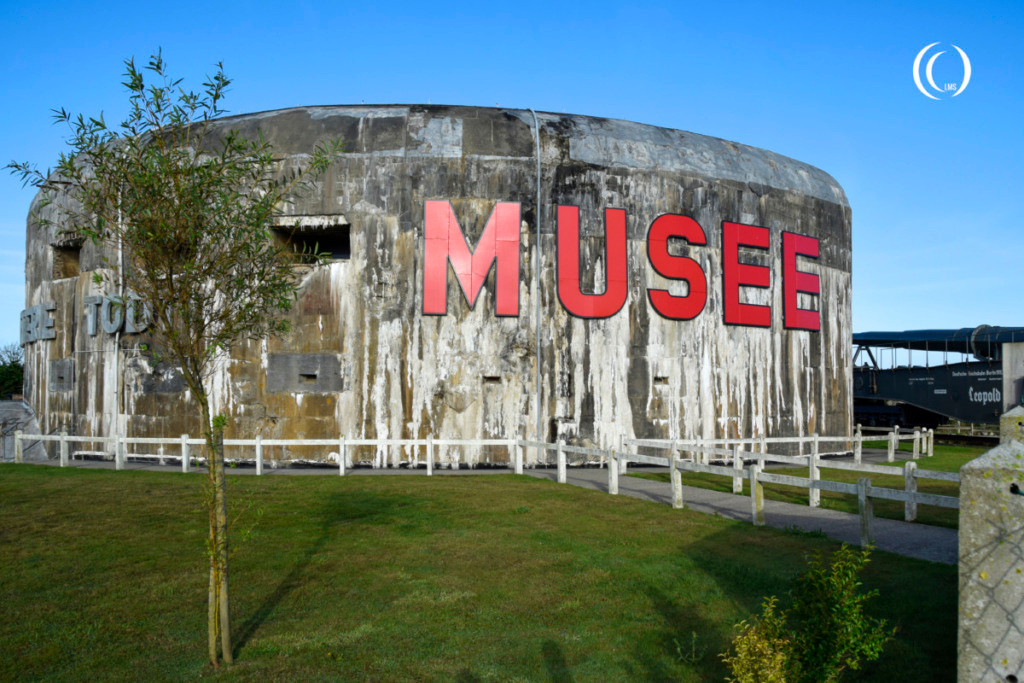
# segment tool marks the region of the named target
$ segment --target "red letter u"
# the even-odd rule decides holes
[[[580,278],[579,209],[574,206],[559,206],[557,224],[557,251],[558,295],[562,304],[571,315],[584,318],[607,318],[618,312],[625,303],[627,295],[626,271],[627,267],[627,245],[625,211],[621,209],[605,209],[606,242],[605,249],[605,268],[607,285],[603,294],[584,294],[581,290]]]

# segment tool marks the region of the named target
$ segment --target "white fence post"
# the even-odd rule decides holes
[[[743,486],[742,477],[743,460],[740,456],[740,445],[734,445],[732,451],[734,475],[732,479],[732,490],[734,494],[742,494],[742,490]]]
[[[22,463],[24,460],[24,447],[22,442],[23,436],[23,432],[20,430],[16,430],[14,436],[15,449],[14,458],[15,463]]]
[[[909,493],[917,493],[917,464],[912,461],[906,461],[904,467],[905,491]],[[905,503],[905,521],[915,521],[917,514],[917,502],[908,499]]]
[[[255,438],[255,457],[256,475],[260,477],[263,473],[264,465],[264,459],[262,439],[262,435],[257,434]]]
[[[934,456],[934,441],[935,433],[934,429],[928,429],[928,446],[927,453],[928,457]]]
[[[346,476],[347,460],[347,446],[345,436],[341,435],[339,438],[339,476]]]
[[[518,439],[515,439],[515,474],[523,474],[523,449]]]
[[[887,457],[887,462],[894,462],[895,456],[895,451],[898,447],[898,426],[894,431],[889,434]]]
[[[670,459],[670,477],[673,499],[673,507],[679,509],[684,507],[683,494],[680,471],[677,466],[678,461],[678,457],[674,442],[673,443]]]
[[[766,455],[768,451],[767,446],[767,441],[766,437],[762,436],[760,440],[760,452],[762,455]],[[757,464],[763,472],[765,465],[765,461],[763,457],[757,459]]]
[[[809,506],[815,508],[820,507],[820,489],[814,487],[815,483],[820,480],[819,457],[819,435],[814,433],[812,443],[812,451],[809,458],[809,478],[811,481],[811,485],[809,489]]]
[[[752,464],[749,470],[752,522],[756,526],[762,526],[765,524],[764,511],[764,501],[763,486],[758,480],[758,476],[761,470],[760,466],[756,464]]]
[[[915,429],[914,433],[912,458],[915,460],[919,459],[921,452],[921,429]]]
[[[118,434],[115,437],[115,469],[120,470],[124,469],[125,463],[125,446],[122,435]]]
[[[65,429],[60,432],[59,452],[60,462],[60,467],[68,467],[68,450],[67,433]]]
[[[860,478],[858,481],[858,505],[860,516],[861,546],[863,548],[872,544],[873,540],[873,503],[871,497],[871,482],[870,478]]]
[[[620,468],[619,473],[623,475],[627,474],[628,462],[628,458],[622,457],[618,457],[618,463]],[[618,450],[620,454],[625,454],[624,436],[620,436],[619,443],[619,448]]]
[[[433,464],[434,460],[433,455],[433,444],[432,435],[428,435],[426,438],[426,460],[427,476],[432,476],[433,472]]]
[[[557,447],[557,479],[558,483],[566,483],[566,457],[563,448],[563,443],[561,439],[556,441]]]
[[[188,443],[189,435],[187,434],[182,434],[180,438],[181,440],[181,453],[182,473],[188,473],[190,468],[190,447]]]
[[[608,484],[609,494],[613,495],[617,495],[619,491],[618,487],[619,467],[615,450],[613,449],[610,453],[609,459],[608,476]]]
[[[860,424],[857,424],[856,429],[856,433],[854,447],[854,461],[857,465],[862,463],[863,439],[862,428]]]

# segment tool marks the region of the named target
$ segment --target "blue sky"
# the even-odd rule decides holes
[[[1024,59],[1019,43],[1024,27],[1024,2],[850,4],[824,11],[825,3],[513,3],[279,3],[172,3],[119,7],[117,3],[0,3],[0,81],[6,107],[0,117],[0,160],[30,160],[44,167],[53,164],[67,131],[50,123],[51,107],[116,119],[123,112],[122,59],[133,55],[140,62],[159,47],[175,73],[197,88],[219,60],[234,83],[225,105],[235,114],[301,105],[360,103],[427,103],[517,107],[619,118],[726,138],[803,160],[832,174],[845,189],[853,210],[854,331],[997,325],[1024,326],[1024,239],[1016,222],[1024,196]],[[17,340],[19,312],[24,306],[24,224],[32,193],[11,176],[0,177],[0,344]],[[917,90],[912,75],[914,58],[923,47],[938,40],[947,53],[934,63],[936,82],[960,82],[963,68],[951,44],[966,51],[974,70],[969,86],[957,98],[928,99]]]

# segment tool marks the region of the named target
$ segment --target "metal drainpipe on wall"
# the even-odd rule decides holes
[[[535,268],[533,292],[536,299],[536,327],[535,331],[536,343],[535,369],[536,391],[536,440],[542,443],[542,418],[541,414],[542,398],[542,389],[540,371],[541,343],[541,294],[540,290],[541,258],[540,244],[541,230],[541,168],[539,123],[535,112],[531,107],[530,111],[533,117],[536,148],[536,160],[537,178],[535,216],[536,235],[535,242]],[[537,447],[537,460],[539,463],[541,456],[541,448]]]
[[[113,428],[115,439],[120,432],[122,374],[120,370],[120,344],[121,328],[115,331],[114,341],[115,387]],[[125,303],[123,242],[119,234],[118,245],[118,272],[120,303],[122,307],[122,317],[126,320],[127,312]],[[122,222],[122,217],[120,207],[118,213],[118,228],[120,233]],[[115,441],[115,460],[116,462],[119,444]]]

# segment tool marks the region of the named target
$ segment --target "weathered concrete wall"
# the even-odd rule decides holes
[[[338,435],[376,437],[482,437],[535,436],[537,419],[535,306],[542,306],[540,435],[613,447],[620,438],[848,433],[851,421],[851,217],[844,193],[830,176],[803,163],[750,147],[693,134],[621,121],[540,113],[541,203],[538,211],[533,117],[528,111],[432,106],[300,108],[231,118],[221,122],[250,136],[261,130],[288,164],[299,164],[317,142],[340,137],[346,151],[310,193],[288,208],[288,213],[349,224],[351,256],[306,275],[288,336],[238,345],[213,377],[215,408],[233,417],[229,435],[324,438]],[[44,432],[66,425],[79,433],[106,434],[119,423],[138,435],[198,434],[187,397],[165,367],[156,374],[128,336],[116,362],[113,334],[88,334],[83,313],[84,298],[100,294],[88,275],[103,262],[90,243],[82,246],[79,277],[54,280],[56,237],[29,221],[26,305],[55,301],[55,339],[32,342],[26,346],[26,384]],[[495,317],[493,269],[472,310],[449,274],[447,316],[423,316],[424,202],[449,199],[469,244],[474,246],[496,202],[517,202],[521,205],[519,316]],[[599,294],[605,288],[605,208],[627,211],[628,294],[625,306],[614,316],[594,321],[571,316],[558,301],[555,239],[557,205],[579,206],[583,289]],[[702,313],[689,321],[667,320],[652,310],[646,289],[659,288],[683,296],[686,285],[659,277],[648,262],[646,237],[652,221],[666,212],[692,216],[704,230],[708,246],[680,246],[707,274],[708,301]],[[723,324],[722,221],[764,226],[772,233],[769,250],[742,250],[742,261],[771,266],[769,289],[742,288],[746,300],[773,306],[770,329]],[[784,329],[781,234],[786,230],[819,239],[820,259],[799,266],[820,277],[820,297],[801,296],[801,306],[820,309],[821,331]],[[378,465],[409,458],[399,452],[358,455]],[[533,290],[538,215],[540,221],[541,287]],[[463,459],[490,458],[486,453],[463,454]]]
[[[961,468],[959,543],[959,590],[960,598],[958,664],[958,681],[993,681],[1016,680],[1024,675],[1024,525],[1024,447],[1024,442],[1008,440]],[[1019,407],[1003,418],[1003,427],[1019,434],[1021,421],[1024,411]]]
[[[21,401],[0,401],[0,462],[15,462],[15,432],[20,431],[26,434],[39,434],[38,424],[30,408]],[[48,456],[43,444],[37,441],[23,441],[23,458],[26,462],[46,460]]]

